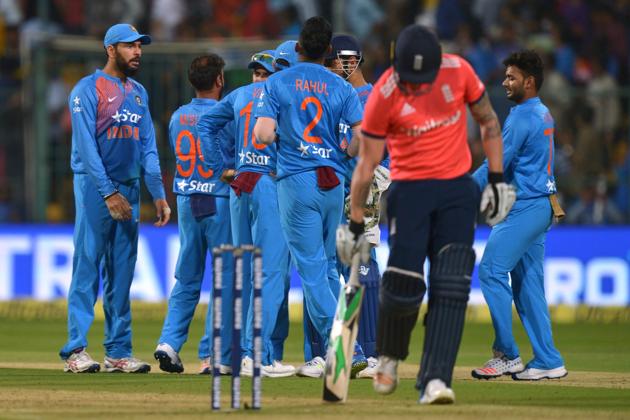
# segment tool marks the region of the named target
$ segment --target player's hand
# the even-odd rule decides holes
[[[105,202],[112,218],[117,221],[128,221],[132,219],[132,208],[127,200],[120,192],[116,192],[105,199]]]
[[[370,245],[367,241],[364,234],[364,223],[357,223],[352,220],[351,219],[349,225],[342,225],[338,227],[336,234],[336,242],[337,250],[340,260],[346,265],[351,265],[353,256],[358,252],[360,255],[360,259],[362,263],[368,263],[370,256]]]
[[[489,181],[482,194],[480,209],[482,213],[485,213],[486,223],[491,226],[498,224],[506,218],[516,200],[516,192],[513,186],[505,183],[503,177],[503,173],[491,173],[487,176]]]
[[[158,199],[154,201],[157,212],[157,220],[153,225],[157,227],[161,227],[167,224],[170,219],[171,211],[170,207],[165,199]]]
[[[237,172],[233,169],[227,169],[222,172],[222,173],[220,177],[220,181],[225,182],[223,183],[229,184],[234,180],[236,173]]]

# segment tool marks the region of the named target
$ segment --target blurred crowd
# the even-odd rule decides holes
[[[25,81],[24,47],[39,33],[85,35],[99,40],[110,25],[121,21],[131,23],[152,36],[155,41],[192,41],[202,39],[244,38],[267,39],[296,38],[304,20],[313,15],[325,15],[338,32],[353,33],[362,43],[366,60],[364,74],[373,82],[390,64],[390,44],[402,27],[415,21],[435,28],[447,51],[458,53],[468,59],[487,86],[500,118],[505,118],[511,105],[505,98],[501,86],[504,68],[501,62],[512,51],[526,47],[536,49],[546,60],[545,82],[541,94],[556,120],[556,180],[567,212],[566,223],[593,224],[630,223],[630,123],[629,119],[630,93],[630,0],[348,0],[342,1],[274,0],[128,0],[89,1],[78,0],[0,0],[0,188],[0,222],[30,221],[22,191],[27,188],[24,174],[29,162],[25,150],[25,129],[22,117],[27,108],[21,91]],[[50,144],[61,144],[51,159],[69,159],[70,129],[65,100],[73,84],[89,71],[80,66],[67,65],[51,68],[45,101],[50,118]],[[71,221],[73,216],[71,174],[64,160],[66,172],[50,177],[52,196],[46,214],[48,221]],[[154,110],[158,135],[163,137],[171,110]],[[478,165],[481,154],[480,144],[473,128],[471,132],[471,146]],[[172,169],[163,162],[166,183]],[[166,138],[158,138],[158,143],[167,144]]]

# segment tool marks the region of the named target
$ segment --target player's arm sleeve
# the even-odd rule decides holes
[[[217,171],[224,167],[223,157],[222,151],[230,149],[228,144],[231,140],[231,149],[233,155],[235,136],[230,139],[228,135],[219,135],[229,123],[234,122],[234,92],[233,92],[214,105],[208,112],[202,115],[197,123],[197,132],[199,137],[201,152],[204,157],[204,162],[211,167],[213,171]],[[234,133],[233,127],[230,132]],[[225,141],[225,145],[220,143]],[[233,168],[234,164],[230,167]]]
[[[224,169],[235,169],[235,152],[236,130],[236,121],[232,121],[224,126],[223,130],[221,130],[218,136],[218,146],[219,146],[222,158],[222,162]]]
[[[349,93],[346,98],[345,101],[342,114],[342,118],[344,121],[348,121],[350,126],[353,127],[357,125],[362,121],[363,117],[363,108],[358,95],[356,91],[352,88],[350,88]]]
[[[145,93],[144,102],[147,108],[146,113],[141,120],[140,133],[141,131],[142,153],[142,159],[141,164],[144,171],[144,178],[146,186],[154,200],[165,198],[165,194],[157,150],[155,133],[152,118],[148,108],[148,99]]]
[[[92,182],[96,185],[99,192],[102,197],[107,197],[117,190],[107,173],[98,149],[96,138],[96,118],[98,101],[96,96],[96,92],[85,87],[74,90],[70,95],[69,103],[73,135],[77,151],[86,171]]]
[[[393,90],[383,87],[386,83],[387,74],[384,74],[375,86],[366,103],[363,114],[363,120],[361,126],[361,133],[375,139],[385,140],[387,135],[387,131],[390,121],[390,113],[393,106]]]
[[[518,115],[510,119],[510,124],[505,125],[502,133],[503,141],[503,161],[504,175],[508,180],[513,178],[514,164],[515,157],[518,151],[529,136],[530,128],[530,124],[535,123],[529,119]],[[488,174],[488,163],[486,158],[481,166],[473,173],[473,179],[479,186],[482,191],[487,184]]]
[[[275,89],[273,88],[274,82],[268,79],[265,84],[262,95],[254,101],[252,112],[254,119],[261,117],[271,118],[277,121],[277,117],[279,112],[279,104]]]

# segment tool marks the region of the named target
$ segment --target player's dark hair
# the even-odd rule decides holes
[[[299,43],[302,48],[303,52],[309,59],[316,60],[321,58],[326,53],[332,38],[332,26],[326,19],[320,16],[316,16],[308,19],[304,24],[300,33],[299,39]]]
[[[536,90],[539,91],[543,85],[544,77],[544,67],[543,62],[538,53],[532,50],[523,50],[513,53],[504,60],[503,63],[505,67],[512,66],[516,67],[524,73],[526,77],[533,76],[535,82]]]
[[[198,91],[210,90],[220,75],[225,65],[225,61],[217,54],[210,53],[210,54],[197,57],[192,61],[188,71],[188,79],[194,88]]]

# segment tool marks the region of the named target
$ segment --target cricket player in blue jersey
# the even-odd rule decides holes
[[[479,275],[482,291],[491,313],[495,334],[493,349],[494,355],[484,366],[472,371],[472,377],[486,379],[509,374],[516,380],[533,380],[562,378],[567,375],[563,360],[553,342],[550,318],[544,290],[544,274],[543,265],[546,233],[550,229],[553,218],[565,216],[556,199],[556,186],[553,173],[554,159],[554,121],[548,109],[537,96],[543,82],[543,64],[537,53],[529,49],[511,54],[503,63],[506,67],[504,85],[508,99],[516,102],[505,122],[503,130],[505,179],[516,187],[517,199],[506,219],[492,228],[479,268]],[[533,347],[533,360],[523,366],[512,329],[512,300]],[[486,162],[474,174],[474,179],[483,191],[486,184],[488,170]]]
[[[231,182],[230,201],[232,231],[235,245],[253,244],[263,250],[263,287],[262,366],[262,375],[268,377],[285,377],[295,374],[295,367],[280,363],[283,354],[275,355],[273,338],[279,312],[287,298],[288,286],[289,252],[284,238],[277,234],[281,231],[275,178],[276,166],[276,144],[268,145],[259,143],[253,135],[252,106],[262,92],[265,81],[274,70],[274,51],[266,50],[253,55],[248,66],[253,70],[253,83],[234,90],[199,120],[199,131],[204,154],[216,154],[216,144],[210,140],[227,124],[236,122],[236,134],[228,140],[235,151],[235,179]],[[251,309],[248,313],[245,331],[246,342],[241,367],[241,375],[253,376],[253,343],[251,337],[253,314]],[[251,291],[243,294],[245,300],[253,299]],[[251,284],[250,276],[245,283]]]
[[[376,372],[377,355],[376,348],[376,328],[378,309],[378,298],[380,274],[374,248],[372,248],[369,262],[361,265],[359,269],[360,281],[365,287],[357,338],[351,369],[351,378],[372,378]],[[333,36],[331,43],[332,49],[325,61],[325,66],[351,84],[358,94],[363,107],[373,87],[365,80],[360,66],[365,61],[358,41],[351,35],[340,34]],[[374,246],[378,246],[380,242],[379,218],[380,214],[380,197],[390,184],[389,175],[389,159],[387,156],[377,168],[366,207],[366,239]],[[344,191],[345,211],[340,222],[346,225],[349,211],[350,182],[357,160],[355,156],[359,149],[349,150],[351,131],[349,124],[343,121],[339,125],[339,138],[342,150],[346,152],[345,161],[346,165]],[[321,356],[325,354],[326,349],[321,347],[320,339],[305,315],[305,334],[307,349]],[[337,259],[337,268],[345,279],[349,278],[350,268]]]
[[[253,133],[260,143],[270,144],[278,139],[278,159],[277,164],[278,198],[282,228],[291,254],[302,280],[308,315],[326,347],[335,313],[340,284],[336,264],[335,233],[343,210],[344,154],[338,142],[338,125],[343,119],[354,129],[361,123],[362,109],[357,93],[350,84],[328,71],[322,64],[329,51],[332,32],[329,22],[320,17],[312,17],[304,23],[296,48],[301,60],[298,64],[269,77],[254,112],[257,118]],[[321,377],[326,367],[323,358],[317,357],[307,362],[307,366],[316,365]],[[304,366],[298,369],[298,375],[303,373]]]
[[[175,272],[176,282],[170,295],[167,314],[154,356],[158,360],[163,371],[180,373],[185,369],[178,354],[187,338],[189,326],[199,299],[208,251],[215,247],[232,242],[229,226],[229,213],[228,185],[221,181],[224,158],[220,146],[216,150],[217,155],[204,155],[201,150],[198,126],[201,116],[216,106],[224,85],[223,70],[225,64],[223,59],[214,53],[194,58],[188,71],[188,78],[195,91],[196,97],[188,104],[182,106],[173,113],[169,126],[169,138],[176,157],[176,171],[172,188],[177,197],[179,234],[181,245]],[[228,304],[222,312],[222,338],[221,373],[226,374],[230,373],[232,309]],[[199,345],[200,373],[210,373],[211,364],[210,359],[211,353],[209,337],[212,331],[212,307],[210,303],[206,320],[205,334]],[[223,272],[224,288],[222,292],[226,301],[230,301],[233,265],[226,261]],[[213,136],[212,141],[220,145],[223,138],[233,138],[233,125],[228,125]]]
[[[150,365],[132,356],[130,289],[136,265],[139,215],[140,175],[144,173],[145,184],[153,198],[158,218],[155,226],[163,226],[169,221],[171,211],[165,199],[153,125],[148,105],[148,97],[144,87],[130,77],[139,69],[143,45],[151,42],[151,37],[139,33],[132,25],[118,24],[110,27],[103,40],[108,59],[105,67],[82,79],[75,85],[69,97],[69,105],[73,130],[71,164],[74,175],[74,186],[76,213],[72,280],[68,296],[68,340],[59,353],[65,361],[64,371],[78,373],[99,371],[101,366],[86,353],[88,331],[94,318],[94,308],[99,288],[99,273],[103,273],[103,302],[105,318],[105,372],[150,372]]]

